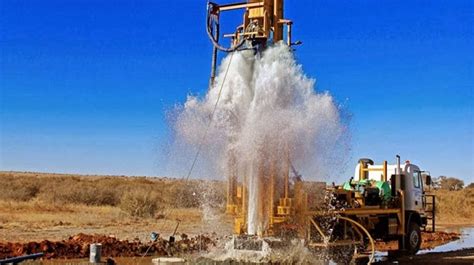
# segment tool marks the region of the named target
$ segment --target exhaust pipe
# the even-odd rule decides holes
[[[391,182],[391,193],[393,197],[396,197],[397,195],[397,190],[402,188],[402,180],[403,182],[401,175],[400,156],[398,155],[396,155],[396,159],[397,163],[395,175],[392,175],[390,182]]]
[[[400,157],[400,155],[396,155],[397,163],[397,169],[396,174],[399,175],[401,174]]]

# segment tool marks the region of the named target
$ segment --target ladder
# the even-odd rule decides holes
[[[425,212],[427,215],[427,224],[424,228],[425,231],[435,232],[436,214],[436,202],[435,195],[431,194],[424,194],[423,199],[424,197],[424,206]],[[428,227],[431,227],[431,230],[427,230]]]

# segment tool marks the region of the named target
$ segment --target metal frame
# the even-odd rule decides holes
[[[308,217],[310,227],[308,230],[307,242],[307,246],[315,248],[325,248],[342,246],[346,246],[359,245],[363,248],[365,246],[364,235],[369,239],[370,247],[369,264],[373,261],[375,253],[375,245],[374,240],[366,228],[358,222],[348,217],[345,217],[340,215],[336,215],[336,223],[340,221],[340,220],[344,221],[344,236],[342,240],[331,241],[331,235],[325,235],[320,226],[314,219],[313,217]],[[348,239],[347,233],[348,231],[347,226],[348,222],[354,229],[358,236],[358,240],[354,240],[354,237],[352,240]],[[322,241],[320,242],[316,242],[311,239],[310,231],[311,227],[314,227],[321,237]],[[357,247],[353,250],[357,251]]]
[[[358,221],[371,216],[397,214],[398,226],[397,235],[402,236],[406,235],[405,212],[405,198],[403,190],[397,190],[399,200],[399,207],[393,208],[383,208],[379,207],[375,208],[371,206],[358,208],[350,208],[342,210],[328,211],[307,211],[305,214],[309,220],[308,223],[307,234],[305,237],[307,241],[307,245],[311,247],[323,247],[356,245],[365,246],[364,237],[369,238],[370,248],[370,259],[369,263],[373,260],[375,248],[374,245],[374,240],[366,228]],[[358,241],[350,240],[346,240],[347,236],[347,232],[346,225],[344,225],[344,240],[338,240],[330,242],[329,236],[325,235],[321,227],[314,219],[319,216],[329,216],[331,215],[335,215],[336,221],[343,220],[350,223],[355,229],[353,230],[358,233],[360,240]],[[314,242],[311,238],[311,227],[314,227],[321,237],[323,242]]]
[[[361,180],[366,178],[364,177],[365,173],[365,172],[376,171],[382,171],[382,181],[387,181],[387,162],[386,159],[383,163],[382,168],[372,168],[366,167],[364,163],[361,160],[359,163],[359,177]]]
[[[262,7],[264,6],[264,2],[255,2],[251,3],[245,2],[239,2],[241,3],[226,4],[222,5],[218,5],[219,12],[220,11],[227,11],[241,9],[245,8]]]

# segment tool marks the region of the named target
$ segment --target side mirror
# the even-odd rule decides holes
[[[425,182],[427,186],[430,186],[432,183],[431,176],[430,175],[426,175],[426,179]]]

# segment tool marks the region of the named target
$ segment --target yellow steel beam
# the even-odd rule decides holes
[[[308,243],[308,246],[313,247],[325,247],[336,246],[340,246],[353,245],[358,242],[361,244],[362,244],[359,240],[355,241],[351,240],[338,240],[334,242],[325,242],[315,243],[317,242]]]
[[[306,215],[313,216],[319,216],[332,214],[351,215],[367,215],[388,214],[395,214],[400,213],[401,209],[396,208],[392,209],[369,209],[359,208],[355,208],[353,209],[346,209],[343,211],[333,211],[329,213],[330,212],[320,211],[308,211],[307,210]]]
[[[219,11],[226,11],[239,9],[246,8],[250,8],[261,7],[265,4],[262,2],[256,2],[252,3],[242,2],[240,3],[228,4],[219,6]]]
[[[401,209],[399,216],[399,220],[401,225],[400,229],[399,234],[405,235],[405,198],[403,190],[399,189],[398,191],[400,195]]]
[[[285,19],[279,19],[278,22],[278,24],[292,24],[293,22],[291,20]]]
[[[319,225],[311,218],[310,217],[310,221],[317,230],[321,236],[322,238],[326,238],[326,237]],[[324,241],[326,241],[325,239]]]
[[[362,170],[367,171],[382,171],[385,169],[381,168],[365,168]]]
[[[400,209],[369,209],[359,208],[356,208],[352,209],[346,209],[343,211],[335,211],[336,213],[346,215],[371,215],[384,214],[388,214],[399,213],[400,211]]]

